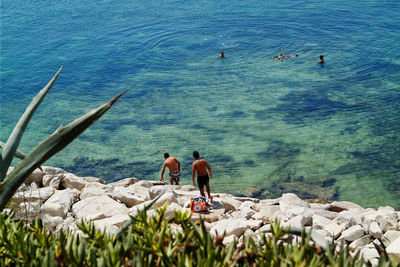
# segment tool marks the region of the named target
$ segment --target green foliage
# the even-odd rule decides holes
[[[23,114],[20,118],[5,144],[1,142],[2,153],[0,155],[0,189],[0,211],[2,211],[18,188],[28,176],[30,174],[43,163],[65,147],[108,111],[111,107],[126,91],[126,90],[101,106],[91,111],[64,127],[59,127],[53,134],[48,137],[38,145],[27,155],[17,150],[20,142],[27,126],[34,113],[56,80],[62,69],[61,67],[56,74],[51,80],[34,98]],[[6,173],[14,157],[23,158],[6,178]]]
[[[27,226],[10,215],[0,214],[0,266],[158,266],[202,266],[206,267],[223,266],[362,266],[363,262],[351,258],[348,250],[342,249],[339,253],[335,253],[333,249],[325,250],[318,246],[310,245],[311,235],[303,232],[300,241],[292,244],[288,241],[292,237],[289,231],[284,231],[277,223],[273,226],[271,239],[263,234],[261,245],[249,238],[243,246],[239,247],[235,244],[227,246],[222,243],[223,236],[211,237],[202,221],[198,224],[192,222],[189,213],[176,212],[173,219],[165,218],[165,213],[168,203],[157,209],[157,216],[148,217],[145,211],[138,212],[137,216],[132,217],[132,222],[123,235],[112,235],[96,230],[91,222],[80,222],[76,224],[81,231],[80,235],[70,232],[54,234],[47,233],[41,225],[35,222]],[[380,266],[397,266],[395,262],[388,259],[387,255],[381,255]],[[180,230],[174,232],[173,228]]]

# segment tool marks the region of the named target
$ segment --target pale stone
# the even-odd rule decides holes
[[[41,208],[41,212],[52,216],[58,216],[62,217],[66,216],[66,215],[70,208],[72,204],[76,201],[78,197],[80,192],[78,190],[67,188],[69,189],[61,190],[56,190],[54,194],[45,202]]]
[[[108,185],[104,185],[99,183],[89,183],[85,185],[85,186],[82,190],[80,195],[80,199],[82,200],[87,198],[89,197],[105,195],[111,196],[113,192],[114,188]]]
[[[73,189],[73,188],[78,190],[80,191],[89,183],[75,175],[70,173],[65,173],[61,181],[61,186],[64,188],[69,188]]]
[[[353,203],[354,202],[344,201],[335,201],[330,204],[328,209],[329,211],[340,212],[344,210],[359,209],[363,209],[362,207],[357,204]]]
[[[164,181],[154,180],[149,180],[149,182],[154,186],[167,185],[169,184]]]
[[[175,203],[171,203],[167,208],[164,215],[165,218],[175,218],[175,212],[181,211],[182,209],[182,208],[179,204]]]
[[[333,222],[331,222],[331,223],[325,226],[324,226],[323,230],[327,231],[331,237],[338,238],[342,233],[345,229],[345,226],[343,225],[338,225],[337,223]]]
[[[310,204],[302,200],[296,195],[292,193],[286,193],[285,195],[284,193],[280,199],[279,204],[280,210],[284,212],[290,209],[293,209],[294,206],[299,207],[301,207],[310,208]]]
[[[180,187],[180,190],[185,191],[195,191],[197,190],[196,187],[195,187],[192,185],[184,185]]]
[[[64,219],[62,223],[57,225],[55,231],[57,232],[61,231],[61,230],[65,232],[69,230],[74,227],[76,227],[76,222],[74,218],[72,217],[68,217]]]
[[[248,221],[255,213],[255,211],[250,208],[245,208],[243,209],[239,211],[238,211],[240,215],[242,218],[246,218]]]
[[[258,212],[253,215],[252,218],[256,220],[263,220],[264,223],[268,223],[274,220],[275,216],[276,213],[281,210],[280,209],[279,206],[262,206],[258,211]]]
[[[313,210],[313,214],[319,215],[328,219],[333,220],[337,217],[338,213],[336,212],[334,212],[326,210]]]
[[[382,243],[381,243],[379,239],[374,239],[372,243],[374,244],[376,249],[377,249],[379,253],[381,253],[385,251],[385,248],[384,248]]]
[[[42,180],[45,173],[43,172],[39,169],[35,169],[24,181],[25,184],[31,184],[33,182],[39,186],[42,184]]]
[[[136,195],[137,195],[146,200],[146,201],[151,199],[150,196],[149,192],[149,188],[147,187],[142,186],[138,185],[141,181],[137,183],[129,186],[128,185],[127,189],[132,192]]]
[[[232,198],[228,198],[224,197],[226,198],[220,198],[218,199],[221,204],[226,210],[231,211],[237,211],[241,205],[243,203],[239,201]]]
[[[153,184],[146,180],[141,180],[135,183],[136,186],[140,186],[144,187],[149,188],[153,187]]]
[[[64,220],[63,219],[62,217],[58,216],[51,216],[46,214],[42,214],[40,217],[42,220],[44,226],[48,229],[52,231],[54,231],[58,225],[62,224]]]
[[[47,174],[43,176],[43,181],[42,179],[43,184],[45,187],[49,186],[54,188],[55,189],[59,189],[60,184],[63,176],[63,174],[59,175],[49,175]]]
[[[299,215],[307,213],[308,214],[310,214],[309,209],[304,207],[295,207],[291,209],[287,209],[285,212],[286,216],[290,219]]]
[[[369,234],[373,237],[377,239],[381,239],[383,235],[383,233],[379,226],[377,222],[372,222],[369,226]]]
[[[107,217],[110,217],[121,214],[128,214],[129,209],[124,205],[119,203],[108,196],[103,195],[101,196],[95,196],[86,198],[76,203],[72,206],[72,210],[77,219],[83,218],[87,218],[86,217],[99,212],[103,212]]]
[[[212,236],[221,235],[226,234],[226,236],[232,235],[233,234],[237,236],[237,237],[243,234],[246,230],[246,229],[250,229],[254,230],[259,228],[261,226],[262,222],[261,220],[255,220],[233,219],[224,219],[226,220],[221,220],[217,222],[215,226],[211,228],[210,232]]]
[[[175,195],[174,191],[169,187],[166,185],[157,185],[159,186],[154,186],[150,188],[149,193],[151,199],[153,199],[157,197],[158,196],[163,195],[167,193],[171,193]]]
[[[114,234],[118,231],[118,227],[116,226],[103,221],[104,220],[97,220],[93,222],[96,229],[101,230],[99,231],[105,232],[109,234]]]
[[[378,252],[373,244],[369,244],[361,248],[361,252],[360,255],[365,261],[370,261],[376,258],[378,258],[380,257]]]
[[[310,203],[310,208],[313,210],[328,210],[329,206],[329,204],[314,203]]]
[[[397,239],[392,242],[391,242],[389,246],[387,246],[386,251],[388,255],[393,257],[395,259],[400,263],[400,237],[397,238]]]
[[[54,188],[50,187],[42,187],[44,188],[28,189],[27,191],[21,192],[16,193],[13,197],[13,199],[16,203],[27,202],[32,202],[39,201],[43,203],[54,194],[55,190]]]
[[[342,232],[342,234],[343,238],[347,241],[353,241],[363,236],[364,234],[364,229],[359,225],[355,225]]]
[[[81,179],[82,179],[89,183],[95,183],[106,184],[106,183],[103,179],[95,177],[88,176],[86,177],[81,177]]]
[[[277,198],[275,199],[266,199],[260,200],[259,204],[262,206],[268,206],[279,205],[280,199],[282,198]]]
[[[145,199],[137,195],[136,195],[126,187],[119,186],[115,186],[113,191],[112,192],[111,197],[116,200],[118,200],[125,204],[129,207],[140,204],[146,201],[145,200]]]
[[[171,223],[170,225],[169,223],[169,227],[170,229],[172,234],[175,236],[180,235],[178,234],[184,235],[184,231],[182,227],[179,225],[178,225]]]
[[[376,221],[379,225],[383,232],[385,232],[389,230],[397,230],[398,224],[398,218],[399,220],[397,213],[388,209],[382,209],[377,211]]]
[[[126,178],[109,184],[109,185],[114,186],[119,186],[126,187],[133,184],[137,183],[139,180],[137,178],[131,177],[133,178]]]
[[[263,226],[257,230],[256,231],[257,235],[259,233],[271,232],[271,225],[269,224],[267,224]]]
[[[325,217],[315,214],[312,215],[313,219],[313,228],[316,229],[325,229],[323,228],[333,222],[330,220]]]
[[[252,209],[253,206],[255,206],[255,203],[251,201],[245,201],[240,205],[239,210],[247,209],[248,208]]]
[[[126,214],[120,214],[118,215],[117,215],[99,220],[95,220],[94,223],[96,227],[97,224],[101,225],[104,224],[109,225],[113,225],[119,227],[121,226],[131,218]]]
[[[386,247],[387,247],[395,240],[400,237],[400,231],[393,231],[389,230],[382,236],[381,241],[384,245]]]
[[[303,215],[301,214],[294,217],[287,222],[287,224],[290,228],[294,228],[299,229],[303,228],[306,226],[311,226],[312,224],[312,216],[309,214],[305,214]]]
[[[234,199],[239,201],[244,202],[248,201],[253,203],[255,204],[260,202],[260,200],[256,198],[246,197],[234,197]]]
[[[354,225],[359,224],[357,223],[361,224],[361,218],[359,215],[359,221],[355,218],[356,214],[356,210],[351,210],[349,211],[345,210],[341,212],[340,212],[336,218],[333,221],[340,225],[344,225],[346,229],[349,228]]]
[[[41,166],[41,167],[43,170],[44,174],[51,175],[57,175],[61,174],[66,173],[63,169],[57,167],[45,166]]]
[[[362,247],[370,243],[371,241],[371,237],[370,235],[366,235],[359,238],[350,243],[349,248],[351,251],[355,251],[357,247]]]
[[[164,205],[167,201],[170,203],[176,203],[178,202],[175,194],[170,192],[165,192],[167,193],[162,194],[160,198],[155,202],[154,206],[156,207]]]
[[[108,217],[104,214],[104,213],[100,211],[100,212],[95,213],[88,216],[87,215],[85,219],[91,221],[100,220]]]
[[[227,246],[231,244],[237,240],[237,236],[233,235],[228,235],[230,236],[225,236],[222,242],[223,244]]]
[[[19,204],[19,208],[16,212],[17,217],[20,218],[27,220],[30,220],[36,217],[40,214],[40,209],[41,205],[40,201],[35,201],[31,202],[23,202]]]

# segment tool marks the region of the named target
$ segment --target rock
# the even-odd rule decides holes
[[[386,247],[387,247],[394,241],[400,237],[400,231],[393,231],[389,230],[382,236],[381,241],[384,245]]]
[[[359,209],[363,209],[362,207],[354,203],[347,201],[341,201],[339,202],[335,201],[330,204],[328,209],[329,211],[340,212],[344,210]]]
[[[350,211],[345,210],[339,213],[337,217],[333,221],[340,225],[344,225],[346,229],[351,227],[352,226],[357,224],[361,224],[361,216],[357,216],[358,215],[355,209]]]
[[[225,209],[213,209],[206,213],[197,213],[202,217],[203,221],[210,223],[216,222],[222,218],[224,214]]]
[[[38,186],[42,185],[42,180],[45,174],[44,172],[43,172],[39,169],[35,169],[24,181],[25,184],[31,184],[33,182]]]
[[[374,239],[372,243],[373,243],[378,252],[381,253],[385,251],[385,248],[384,248],[382,243],[378,240],[380,239]]]
[[[371,236],[377,239],[381,239],[383,235],[383,233],[379,226],[377,222],[372,222],[369,226],[369,227],[368,231]]]
[[[313,210],[328,210],[329,206],[329,204],[314,203],[310,203],[310,208]]]
[[[354,252],[358,247],[362,247],[370,243],[371,241],[371,236],[369,235],[364,235],[366,236],[362,236],[362,237],[355,240],[349,245],[349,249]]]
[[[184,185],[182,186],[181,186],[179,190],[186,191],[197,191],[197,189],[192,185]]]
[[[164,215],[165,218],[175,218],[175,212],[177,212],[181,210],[182,210],[182,208],[179,204],[175,203],[171,203],[167,208]]]
[[[106,183],[103,179],[95,177],[91,177],[90,176],[86,177],[82,177],[80,178],[89,183],[95,183],[106,184]]]
[[[128,186],[127,189],[132,192],[136,195],[137,195],[146,200],[146,201],[151,199],[150,196],[149,192],[149,188],[142,186],[138,185],[141,181],[133,185]]]
[[[249,208],[253,209],[253,208],[256,204],[254,202],[250,201],[245,201],[240,205],[239,210],[241,210]]]
[[[138,179],[133,177],[134,178],[126,178],[109,184],[109,185],[114,186],[119,186],[126,187],[133,184],[137,183],[139,181]]]
[[[312,224],[312,218],[311,214],[302,214],[298,215],[289,220],[286,224],[291,228],[301,229],[305,227],[306,226],[311,226]]]
[[[244,242],[246,242],[249,238],[253,239],[253,241],[257,240],[257,236],[253,230],[249,229],[248,229],[244,232],[243,237],[244,235]]]
[[[343,225],[338,225],[337,223],[333,222],[331,222],[331,223],[323,227],[323,230],[327,231],[331,237],[338,238],[342,233],[345,229],[345,226]]]
[[[62,223],[57,225],[55,231],[57,232],[61,231],[66,232],[66,231],[71,230],[76,227],[76,222],[74,218],[72,217],[67,217],[65,220],[64,218]]]
[[[175,194],[170,192],[165,192],[167,193],[162,194],[160,198],[154,203],[155,208],[156,208],[163,205],[168,201],[170,203],[176,203],[178,202]]]
[[[288,210],[293,209],[294,206],[299,207],[301,207],[310,208],[310,204],[302,200],[296,195],[292,193],[285,193],[287,194],[283,194],[281,198],[280,197],[279,206],[281,211],[285,212]]]
[[[396,212],[389,209],[387,209],[391,207],[389,207],[385,209],[378,209],[376,219],[376,221],[384,233],[385,232],[389,230],[393,230],[396,231],[398,226],[398,216]]]
[[[400,237],[398,238],[392,242],[391,242],[389,246],[387,246],[386,251],[388,255],[393,257],[395,259],[400,263]]]
[[[14,195],[13,199],[16,203],[27,202],[31,202],[40,201],[40,203],[43,203],[54,194],[55,190],[54,188],[50,187],[44,187],[42,188],[27,189],[29,190],[23,192],[19,192]]]
[[[146,180],[141,180],[135,183],[136,186],[140,186],[144,187],[149,188],[153,187],[153,184]]]
[[[42,214],[40,217],[42,220],[44,226],[48,229],[52,231],[54,231],[58,225],[63,224],[63,218],[59,216],[51,216],[46,214]]]
[[[120,214],[114,216],[94,221],[95,226],[98,225],[113,225],[119,227],[121,226],[131,218],[126,214]]]
[[[17,217],[29,221],[38,216],[39,216],[40,212],[40,209],[41,205],[40,201],[36,201],[32,202],[23,202],[19,204],[19,207],[17,211],[16,212]]]
[[[99,220],[97,220],[93,222],[96,229],[97,229],[103,232],[104,231],[109,234],[114,234],[118,231],[118,227],[114,225],[110,224],[109,225],[107,221]]]
[[[353,241],[363,236],[364,234],[364,229],[359,225],[355,225],[342,232],[342,237],[347,241]]]
[[[232,198],[224,197],[226,198],[219,198],[215,200],[218,200],[225,209],[229,211],[234,211],[238,210],[242,203],[242,202],[239,201]]]
[[[80,191],[89,183],[73,174],[69,173],[66,173],[63,177],[61,181],[61,185],[63,188],[67,188],[76,189]]]
[[[145,202],[145,199],[137,195],[136,195],[129,190],[129,188],[120,186],[115,186],[113,191],[112,192],[111,197],[116,200],[118,200],[123,203],[127,205],[127,207],[131,207],[135,205],[141,204],[141,203]]]
[[[279,206],[264,206],[260,208],[258,212],[253,215],[252,218],[256,220],[263,220],[264,223],[268,223],[273,221],[275,217],[275,214],[280,210]]]
[[[271,225],[269,224],[267,224],[263,226],[257,230],[256,231],[255,233],[258,234],[260,233],[271,232]]]
[[[222,242],[224,245],[228,246],[237,240],[237,236],[233,235],[228,235],[230,236],[225,236]]]
[[[322,216],[328,219],[333,220],[337,217],[338,213],[336,212],[334,212],[326,210],[313,210],[313,212],[311,213],[316,214]]]
[[[171,193],[175,195],[174,191],[168,186],[166,185],[157,185],[159,186],[154,186],[149,189],[149,194],[151,199],[153,199],[160,195],[162,195],[166,193]]]
[[[240,215],[240,217],[244,218],[248,220],[255,214],[255,211],[250,208],[245,208],[243,209],[239,211],[238,211]]]
[[[51,175],[53,174],[47,175],[48,174],[44,175],[42,181],[44,186],[47,187],[49,186],[54,188],[54,189],[58,190],[63,176],[63,174],[57,175]]]
[[[85,219],[89,221],[101,220],[102,219],[107,218],[107,216],[102,212],[99,212],[92,214],[86,217]]]
[[[80,199],[82,200],[87,198],[89,197],[105,195],[111,196],[113,192],[114,188],[108,185],[104,185],[99,183],[89,183],[85,185],[85,186],[82,190],[80,195]]]
[[[333,221],[326,218],[322,216],[315,214],[313,214],[312,217],[313,225],[313,229],[324,229],[324,227],[332,223]]]
[[[47,175],[58,175],[66,173],[63,169],[57,167],[45,166],[41,166],[42,170],[43,168],[43,173]]]
[[[254,220],[234,219],[226,219],[218,221],[212,228],[211,227],[210,233],[214,238],[216,235],[220,235],[226,234],[226,236],[232,235],[232,234],[237,236],[238,237],[244,233],[247,229],[251,229],[253,230],[257,229],[261,226],[262,222],[261,220]]]
[[[76,218],[80,219],[85,218],[91,215],[99,212],[103,212],[107,217],[110,217],[121,214],[128,214],[128,209],[125,205],[121,204],[111,198],[111,197],[104,195],[100,196],[94,196],[86,198],[76,203],[72,206],[72,210]]]
[[[365,261],[370,262],[375,260],[373,259],[377,259],[380,257],[378,252],[373,244],[369,244],[361,248],[361,251],[360,255]]]
[[[62,217],[66,216],[66,215],[70,208],[72,204],[76,201],[78,197],[80,192],[78,191],[79,190],[67,188],[69,189],[61,190],[56,190],[54,194],[42,205],[41,210],[42,213],[47,214],[51,216],[58,216]]]

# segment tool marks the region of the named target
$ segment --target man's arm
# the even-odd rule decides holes
[[[205,163],[207,164],[206,167],[208,169],[209,173],[209,177],[212,178],[212,172],[211,168],[208,163],[208,162]]]
[[[163,181],[165,179],[163,178],[166,166],[165,162],[163,165],[162,174],[161,172],[161,177],[160,181]]]
[[[196,184],[195,179],[195,167],[193,162],[192,167],[192,180],[194,186]]]
[[[179,160],[176,159],[178,167],[179,172],[180,170],[180,164]]]

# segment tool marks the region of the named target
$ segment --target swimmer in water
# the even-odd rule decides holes
[[[323,64],[324,64],[324,56],[323,55],[320,55],[319,59],[320,58],[318,63]]]
[[[280,53],[277,58],[277,59],[282,60],[283,60],[283,55],[284,54]]]
[[[224,51],[222,49],[220,53],[220,58],[224,58]]]

